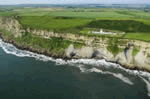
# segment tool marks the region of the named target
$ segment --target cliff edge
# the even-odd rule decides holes
[[[105,38],[93,36],[88,37],[90,36],[76,34],[68,33],[63,34],[59,33],[54,33],[56,32],[51,31],[36,29],[30,29],[30,27],[26,28],[25,28],[21,25],[17,19],[17,16],[13,17],[0,17],[0,29],[11,33],[13,37],[12,39],[11,37],[7,38],[3,37],[8,34],[3,32],[1,33],[1,37],[3,40],[3,41],[14,44],[16,47],[21,49],[26,50],[32,51],[37,53],[46,55],[51,56],[56,58],[60,57],[65,59],[69,59],[76,58],[76,59],[83,58],[105,59],[106,61],[113,62],[120,64],[124,67],[126,68],[140,70],[146,71],[150,72],[150,56],[149,58],[150,50],[150,43],[142,41],[133,40],[123,39],[118,39],[117,48],[118,49],[112,49],[116,47],[115,43],[113,41],[112,45],[110,45],[110,38]],[[39,38],[48,39],[54,37],[58,38],[60,37],[66,40],[74,42],[82,43],[86,44],[84,46],[76,48],[73,44],[71,44],[64,49],[64,54],[52,53],[37,49],[35,49],[31,46],[26,45],[20,45],[16,43],[14,38],[23,38],[23,35],[27,33],[31,33],[31,35],[41,37]],[[110,46],[115,46],[115,47],[110,47]],[[118,50],[117,52],[115,51]]]

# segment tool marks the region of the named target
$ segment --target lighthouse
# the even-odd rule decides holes
[[[103,33],[103,29],[100,29],[100,33]]]

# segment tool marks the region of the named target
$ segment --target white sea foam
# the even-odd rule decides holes
[[[150,96],[150,82],[144,78],[140,76],[139,77],[145,82],[147,89],[148,92],[147,95]]]
[[[84,65],[79,65],[79,67],[82,73],[83,72],[94,72],[104,74],[108,74],[113,76],[121,80],[125,83],[130,84],[128,85],[133,85],[134,83],[126,77],[125,77],[120,73],[114,73],[107,71],[103,71],[94,67],[92,69],[88,69],[84,68]]]
[[[135,84],[133,82],[128,79],[130,78],[125,77],[120,73],[117,74],[113,73],[112,74],[112,75],[118,78],[124,82],[130,85],[131,85]]]
[[[116,77],[124,82],[129,84],[132,85],[133,85],[133,81],[132,83],[127,77],[125,77],[121,74],[114,73],[106,71],[105,72],[99,69],[93,67],[92,69],[88,69],[84,68],[84,66],[80,64],[99,66],[97,67],[102,66],[104,66],[106,68],[117,68],[126,72],[132,75],[138,75],[144,77],[148,77],[146,78],[150,79],[150,73],[141,71],[133,70],[126,69],[119,65],[114,63],[108,62],[106,62],[103,58],[102,60],[88,59],[74,59],[66,61],[65,61],[61,59],[54,59],[50,57],[48,57],[44,55],[33,53],[28,51],[20,50],[15,47],[11,44],[10,44],[3,42],[0,38],[0,46],[7,54],[11,54],[15,55],[19,57],[33,57],[37,59],[37,60],[48,61],[52,61],[56,62],[56,65],[71,64],[79,64],[78,67],[80,68],[81,72],[95,72],[103,74],[109,74],[114,76],[115,77]],[[148,87],[148,84],[147,80],[142,79],[144,80],[144,81],[147,85]],[[150,93],[149,87],[148,90]]]
[[[65,61],[61,59],[54,59],[50,57],[44,55],[33,53],[28,51],[20,50],[15,47],[11,44],[10,44],[3,42],[0,38],[0,46],[4,51],[4,52],[8,54],[12,54],[19,57],[33,57],[37,59],[37,60],[48,61],[52,61],[56,62],[57,65],[72,64],[83,64],[97,66],[104,66],[105,68],[109,68],[109,67],[113,68],[117,68],[127,72],[133,75],[140,75],[146,77],[150,77],[150,73],[141,71],[133,70],[126,69],[119,65],[114,63],[108,62],[107,62],[103,59],[99,60],[91,59],[74,59]]]
[[[121,80],[125,83],[130,84],[128,85],[133,85],[134,83],[126,77],[125,77],[120,73],[114,73],[107,71],[103,71],[99,69],[95,68],[91,68],[93,69],[89,69],[88,72],[95,72],[103,74],[108,74],[112,75],[117,78]]]

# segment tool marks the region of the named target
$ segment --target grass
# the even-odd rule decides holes
[[[1,33],[5,34],[4,38],[6,39],[10,39],[8,38],[13,37],[12,33],[5,30],[6,29],[1,29],[0,27],[0,33]]]
[[[119,54],[117,53],[121,51],[120,50],[118,47],[118,39],[114,38],[110,38],[108,44],[110,45],[107,46],[107,50],[114,54],[115,55]]]
[[[12,16],[16,14],[17,13],[12,11],[10,12],[0,12],[0,16]]]
[[[59,16],[74,17],[80,17],[89,18],[104,17],[119,17],[117,18],[122,17],[133,17],[129,15],[120,14],[115,12],[114,10],[110,9],[98,9],[100,8],[94,9],[90,8],[86,9],[82,8],[74,8],[76,9],[69,8],[71,9],[67,8],[65,9],[63,8],[25,8],[21,9],[15,9],[14,11],[18,12],[20,16],[41,16],[45,15],[52,16]],[[75,11],[79,11],[80,12],[75,12]]]
[[[73,31],[78,29],[76,28],[82,26],[86,24],[90,21],[91,21],[90,19],[82,18],[75,18],[71,19],[73,18],[64,19],[56,17],[46,16],[20,16],[22,17],[18,17],[20,18],[18,19],[21,24],[26,28],[29,27],[33,29],[40,29],[55,30],[56,32],[60,31],[61,32],[66,31],[70,31],[72,30]]]
[[[8,32],[5,30],[0,29],[0,32],[4,34],[4,38],[6,39],[10,39],[15,40],[15,43],[16,41],[18,45],[26,46],[30,47],[28,46],[32,46],[32,48],[37,49],[41,51],[47,51],[49,53],[58,54],[60,55],[64,55],[65,49],[71,44],[72,44],[76,47],[75,48],[81,47],[86,45],[85,44],[76,42],[71,42],[73,41],[66,40],[60,37],[56,38],[58,37],[52,37],[48,39],[42,38],[38,36],[34,36],[30,33],[24,33],[22,37],[20,37],[14,38],[12,34],[9,32]]]
[[[63,8],[57,7],[59,8],[55,8],[51,7],[53,8],[25,8],[15,9],[14,7],[14,11],[19,13],[20,16],[41,16],[45,15],[52,16],[59,16],[74,17],[95,18],[107,17],[110,18],[143,18],[141,19],[146,18],[150,18],[150,13],[146,13],[143,11],[138,10],[134,11],[133,11],[126,9],[119,9],[103,8],[73,8],[75,9],[69,8]],[[79,11],[80,12],[75,12],[75,11]]]
[[[20,22],[25,26],[32,27],[30,28],[49,29],[55,29],[57,33],[58,32],[64,32],[62,31],[74,32],[76,33],[80,31],[75,27],[81,27],[89,22],[93,23],[97,25],[97,27],[103,28],[111,30],[116,30],[126,32],[144,32],[148,30],[148,28],[142,28],[148,25],[149,27],[150,23],[150,19],[148,19],[150,15],[150,13],[146,13],[141,11],[132,11],[125,9],[126,10],[117,9],[99,8],[74,8],[76,9],[68,8],[28,8],[24,8],[22,9],[15,9],[14,11],[18,12],[21,17]],[[75,19],[66,20],[64,19],[53,19],[53,17],[63,17],[70,17]],[[117,25],[111,25],[112,28],[106,26],[106,24],[110,24],[109,25],[112,23]],[[95,20],[95,23],[94,21],[96,18],[97,22],[104,22],[100,24],[97,24]],[[82,12],[72,12],[74,11],[84,11]],[[98,12],[88,12],[90,11],[100,11]],[[125,29],[119,29],[121,28],[123,28],[125,25]],[[139,26],[140,24],[144,26],[143,27]],[[107,23],[109,22],[107,21],[113,21],[111,22]],[[118,29],[118,24],[119,26],[119,28]],[[131,26],[128,25],[132,24],[131,25]]]
[[[37,11],[29,11],[25,12],[21,12],[20,11],[19,16],[43,16],[49,13],[48,11],[42,11],[44,12],[39,11],[41,12]]]
[[[134,48],[133,47],[132,55],[135,56],[136,56],[136,54],[140,51],[138,49]]]
[[[105,20],[109,18],[102,18],[98,20],[93,19],[89,18],[82,18],[66,17],[58,16],[54,17],[50,16],[20,16],[18,20],[19,20],[22,25],[26,28],[29,27],[32,29],[45,29],[60,33],[75,33],[82,34],[90,36],[99,36],[116,37],[122,37],[122,35],[113,35],[115,36],[109,35],[103,35],[91,33],[88,33],[88,31],[90,31],[102,28],[107,31],[114,32],[127,32],[127,34],[122,38],[133,39],[142,40],[146,41],[150,41],[150,37],[149,39],[150,33],[150,25],[146,20],[146,19],[127,20],[128,18],[123,20],[123,18],[119,18],[120,19],[116,20],[117,18],[110,18],[109,20]],[[147,22],[147,24],[143,23],[146,22]]]
[[[139,22],[142,22],[143,24],[150,25],[150,19],[137,18],[133,17],[129,18],[120,18],[122,17],[118,18],[112,17],[113,18],[105,17],[98,17],[100,18],[96,18],[96,20],[113,20],[111,21],[118,20],[131,20]]]
[[[117,13],[125,15],[130,15],[137,18],[150,18],[150,13],[148,13],[140,11],[116,11]]]
[[[133,39],[145,41],[150,42],[150,33],[127,33],[124,37],[124,38],[129,39]]]
[[[86,25],[88,26],[86,27],[95,28],[102,28],[112,30],[116,30],[126,32],[134,32],[134,33],[138,32],[149,33],[150,31],[150,25],[145,24],[141,22],[132,20],[94,20],[96,21],[92,21]]]
[[[131,33],[129,32],[136,33],[140,32],[145,33],[149,33],[150,31],[150,25],[148,24],[144,24],[139,18],[139,21],[133,20],[113,20],[117,18],[109,18],[112,20],[104,20],[104,18],[99,20],[97,20],[89,18],[81,18],[58,16],[54,17],[45,15],[46,16],[19,16],[18,20],[24,27],[25,28],[31,27],[29,28],[34,29],[39,29],[48,30],[60,33],[76,33],[87,34],[88,36],[88,30],[84,29],[87,28],[95,28],[99,29],[102,28],[107,31],[114,32],[118,32],[116,33],[122,32],[124,32]],[[121,35],[117,35],[117,37],[121,37]]]
[[[133,16],[119,14],[115,12],[75,12],[68,11],[64,12],[52,12],[47,15],[52,16],[61,16],[74,17],[79,17],[90,18],[103,17],[131,17]]]
[[[59,11],[64,9],[62,8],[23,8],[19,9],[14,9],[14,11],[19,13],[19,16],[42,16],[54,11]]]
[[[22,38],[15,38],[15,41],[19,43],[20,42],[25,43],[26,46],[31,46],[35,48],[47,50],[45,51],[50,52],[55,52],[56,54],[60,53],[63,54],[66,47],[67,48],[71,43],[73,43],[67,40],[65,40],[61,38],[57,38],[53,37],[49,39],[46,39],[30,35],[27,36],[23,36]]]
[[[128,9],[124,10],[118,9],[113,10],[115,9],[101,8],[74,8],[76,9],[68,8],[64,9],[66,8],[23,8],[21,9],[15,9],[14,11],[18,12],[20,16],[41,16],[45,15],[52,16],[61,16],[72,17],[76,17],[93,18],[99,18],[103,17],[114,18],[143,18],[141,19],[146,18],[150,18],[150,13],[146,13],[143,11],[137,11],[139,10],[135,11],[127,10]]]

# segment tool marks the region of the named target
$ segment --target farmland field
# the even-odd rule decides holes
[[[150,33],[128,33],[123,37],[129,39],[134,39],[146,41],[150,42]]]
[[[12,16],[16,14],[16,12],[0,12],[0,16]]]
[[[136,39],[150,41],[149,35],[150,31],[150,13],[139,10],[133,11],[126,9],[121,9],[101,8],[63,8],[59,7],[53,8],[54,7],[50,8],[14,8],[14,10],[10,12],[0,12],[0,16],[9,16],[13,15],[17,13],[19,22],[26,28],[30,27],[32,29],[44,29],[57,32],[64,33],[68,33],[66,32],[73,33],[79,33],[89,35],[98,35],[96,34],[88,34],[88,30],[85,29],[87,28],[91,29],[94,28],[98,31],[101,27],[105,30],[111,31],[126,32],[125,38],[134,39]],[[116,36],[121,38],[121,35]]]
[[[25,8],[23,9],[15,9],[14,11],[19,13],[20,16],[35,16],[33,15],[40,16],[45,15],[54,16],[58,16],[75,17],[82,17],[95,18],[99,18],[103,17],[102,18],[106,17],[111,18],[150,18],[150,13],[146,13],[142,11],[134,11],[114,9],[89,9],[79,8],[73,9],[57,8]]]
[[[113,30],[118,30],[124,32],[128,32],[126,33],[131,32],[135,32],[133,33],[140,32],[148,33],[150,32],[150,28],[149,28],[150,26],[145,24],[144,23],[133,20],[95,20],[97,21],[93,21],[87,24],[87,27],[97,28],[101,28]]]
[[[115,12],[52,12],[47,15],[54,16],[62,16],[75,17],[83,17],[90,18],[103,17],[133,17],[129,15],[125,15],[119,14]]]
[[[32,28],[35,29],[33,28],[42,29],[52,30],[54,29],[58,30],[59,29],[63,29],[68,30],[72,28],[76,28],[80,26],[86,25],[87,23],[91,21],[91,19],[81,18],[68,18],[68,16],[66,20],[65,17],[58,17],[42,16],[22,16],[18,18],[20,19],[19,20],[22,25],[27,28],[28,27]]]

